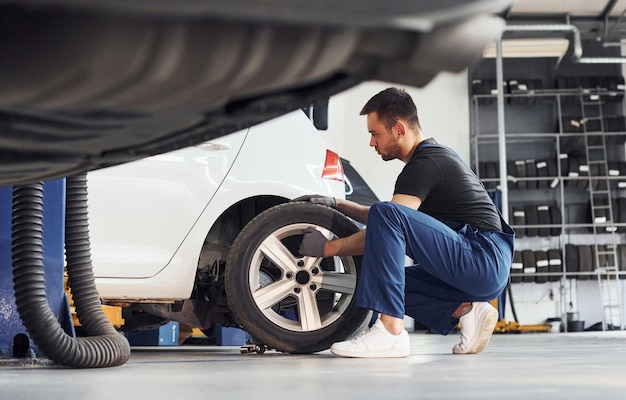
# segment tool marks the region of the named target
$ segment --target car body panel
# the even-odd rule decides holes
[[[89,200],[92,240],[96,244],[93,248],[96,276],[146,278],[156,274],[165,267],[202,213],[234,163],[247,134],[245,130],[185,149],[154,156],[141,160],[92,172],[89,176]]]
[[[218,153],[213,157],[208,157],[201,148],[191,148],[89,173],[89,206],[94,272],[100,295],[106,299],[153,299],[157,301],[189,298],[193,285],[201,249],[211,227],[229,207],[251,197],[270,196],[279,197],[286,201],[304,194],[317,193],[339,197],[344,197],[344,182],[321,178],[327,146],[324,140],[300,110],[252,127],[248,130],[225,136],[213,142],[231,146],[227,153]],[[126,195],[117,194],[123,190]]]

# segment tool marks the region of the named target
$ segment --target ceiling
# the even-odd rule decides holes
[[[626,8],[626,0],[525,0],[517,0],[510,9],[510,15],[516,16],[529,15],[562,15],[567,14],[578,17],[588,17],[603,18],[606,11],[611,17],[618,17],[623,13]]]
[[[505,16],[509,24],[522,23],[570,23],[575,25],[580,29],[582,34],[599,41],[608,42],[618,42],[626,40],[626,0],[516,0],[507,12]]]

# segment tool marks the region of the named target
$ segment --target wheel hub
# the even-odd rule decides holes
[[[306,271],[298,271],[296,275],[296,283],[297,281],[300,285],[304,285],[307,284],[310,280],[310,276],[308,272]]]

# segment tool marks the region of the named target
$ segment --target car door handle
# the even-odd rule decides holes
[[[213,142],[205,142],[197,145],[195,146],[203,150],[211,151],[226,150],[230,149],[230,145],[229,144],[225,144]]]

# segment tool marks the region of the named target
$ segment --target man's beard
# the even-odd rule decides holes
[[[389,161],[394,160],[400,157],[401,153],[400,146],[396,143],[394,143],[386,152],[382,153],[380,153],[381,158],[385,161]]]

